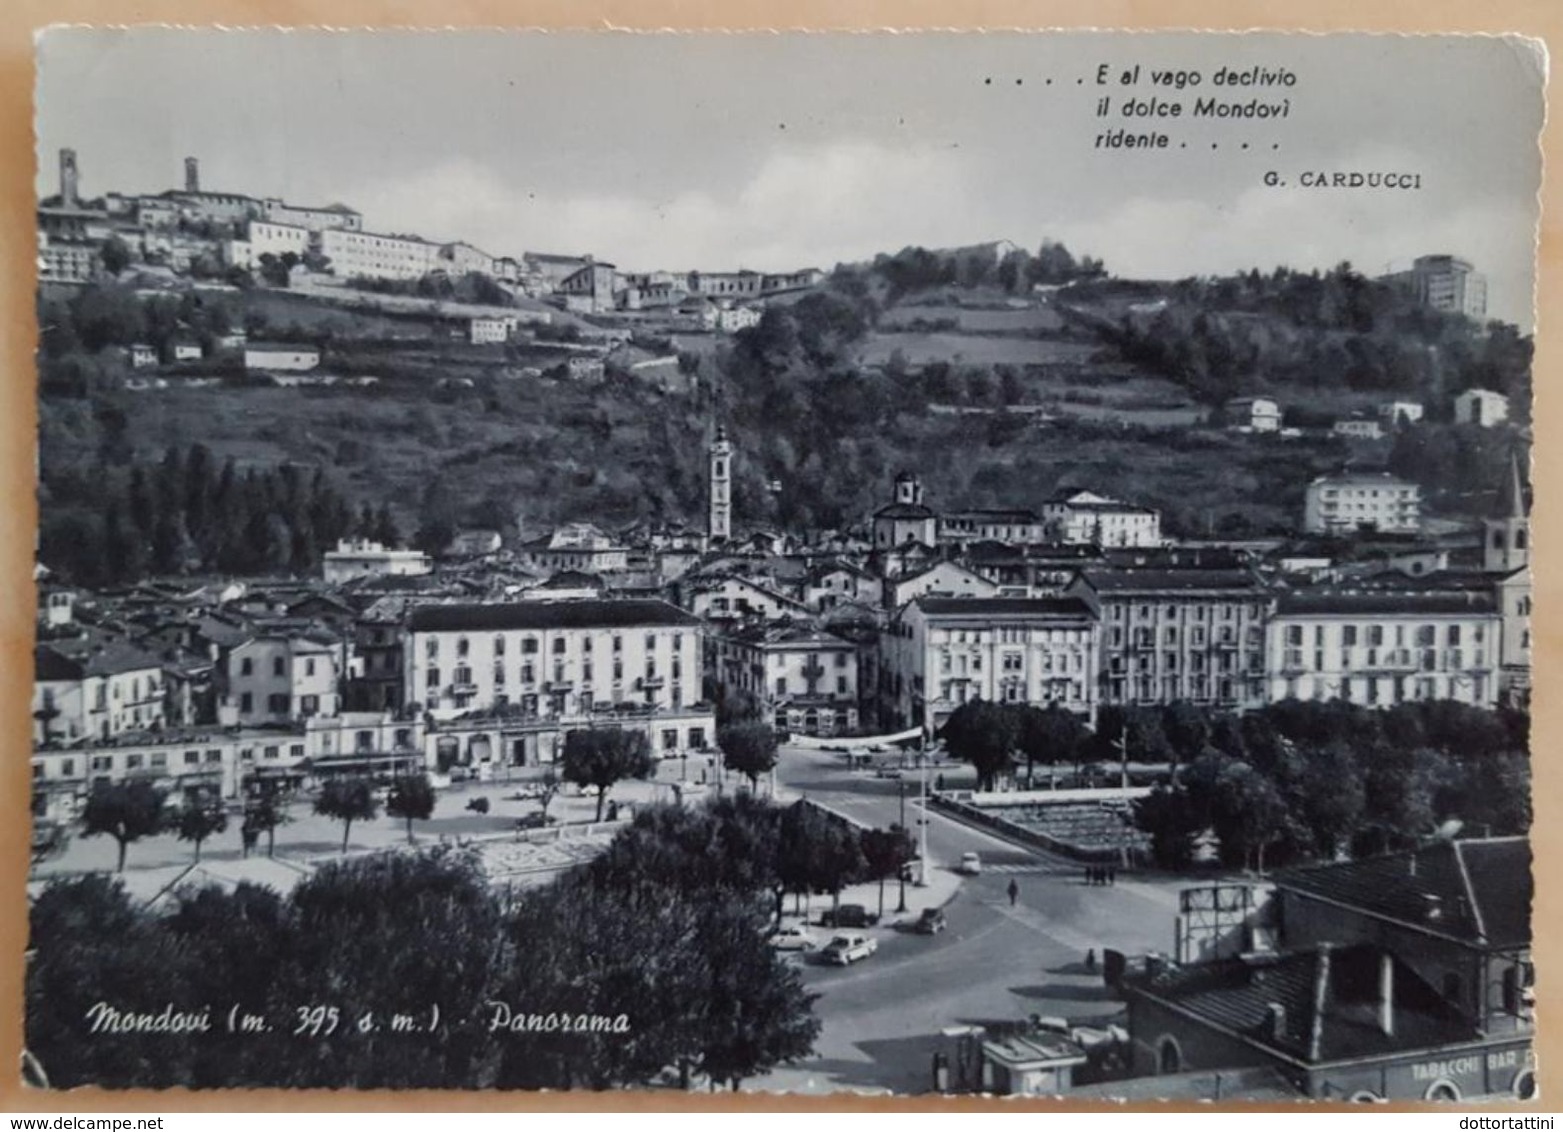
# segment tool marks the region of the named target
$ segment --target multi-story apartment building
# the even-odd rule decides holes
[[[1486,277],[1475,271],[1470,262],[1448,254],[1418,256],[1409,270],[1385,276],[1384,280],[1403,289],[1422,305],[1434,310],[1462,314],[1480,320],[1486,316],[1487,288]]]
[[[859,698],[857,653],[855,644],[828,632],[805,628],[738,631],[710,638],[707,643],[708,673],[728,694],[739,691],[753,695],[760,708],[762,721],[780,731],[819,736],[849,734],[857,729]]]
[[[688,613],[661,600],[578,600],[424,606],[410,612],[404,647],[404,703],[418,706],[441,723],[437,758],[441,766],[553,762],[569,729],[617,725],[645,730],[659,755],[705,748],[714,734],[714,718],[702,699],[704,624]]]
[[[364,277],[374,279],[392,279],[415,280],[447,265],[440,260],[440,246],[415,236],[399,236],[341,229],[325,229],[318,233],[318,250],[330,259],[332,272],[340,278]]]
[[[335,716],[340,710],[340,689],[345,670],[343,644],[321,636],[264,633],[253,636],[228,651],[225,701],[222,711],[240,726],[288,723],[316,716]]]
[[[1274,600],[1263,580],[1247,568],[1088,568],[1067,591],[1087,596],[1099,607],[1102,630],[1100,685],[1103,704],[1153,705],[1185,700],[1223,710],[1248,710],[1266,703],[1264,625]]]
[[[124,733],[162,726],[167,716],[162,663],[158,658],[124,641],[90,632],[81,636],[40,642],[35,649],[35,671],[32,707],[35,743],[72,742],[85,739],[106,740]]]
[[[1387,706],[1418,699],[1450,699],[1489,708],[1497,702],[1501,620],[1492,592],[1453,590],[1360,590],[1325,588],[1283,594],[1268,627],[1266,673],[1270,699],[1343,699],[1370,706]]]
[[[936,538],[941,544],[983,541],[1019,545],[1024,545],[1043,542],[1044,526],[1038,514],[1028,510],[978,509],[974,510],[941,513],[938,517]]]
[[[1101,642],[1097,609],[1087,595],[1044,598],[918,598],[903,609],[880,638],[879,682],[883,717],[894,726],[938,729],[958,706],[973,699],[1062,706],[1093,725],[1097,706]]]
[[[1155,547],[1163,544],[1160,511],[1127,503],[1086,491],[1078,491],[1049,500],[1043,504],[1042,517],[1051,540],[1067,544],[1092,544],[1103,547]]]
[[[1416,533],[1420,528],[1420,488],[1388,473],[1348,473],[1319,476],[1306,487],[1303,529],[1309,533],[1348,534],[1369,530],[1391,533]]]
[[[301,258],[311,249],[311,231],[303,226],[269,220],[253,220],[248,223],[245,239],[226,241],[224,245],[225,258],[230,266],[251,269],[259,265],[264,254],[280,257],[289,252]]]

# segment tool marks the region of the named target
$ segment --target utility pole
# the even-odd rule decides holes
[[[1120,788],[1127,789],[1129,785],[1128,774],[1128,725],[1126,721],[1120,739],[1113,745],[1119,748],[1121,758],[1120,769]]]

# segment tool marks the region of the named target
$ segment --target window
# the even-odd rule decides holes
[[[279,757],[280,749],[278,745],[268,745],[263,748],[263,758],[270,760],[274,760]]]
[[[186,766],[195,766],[199,765],[200,755],[199,751],[193,750],[183,751],[183,764]]]
[[[253,709],[252,693],[246,692],[240,696],[240,712],[246,714],[251,713]]]
[[[217,749],[209,749],[204,752],[204,762],[209,765],[222,763],[222,752]]]
[[[1342,645],[1345,647],[1353,647],[1357,645],[1357,627],[1354,625],[1346,625],[1342,627]]]
[[[784,677],[777,677],[775,681],[775,692],[778,696],[786,694],[786,678]]]
[[[126,770],[136,770],[141,768],[143,764],[143,755],[134,753],[127,755],[126,761]]]
[[[428,690],[432,691],[438,688],[440,684],[440,669],[436,668],[431,668],[427,670],[426,679],[426,686]]]
[[[552,653],[556,656],[562,655],[566,652],[567,644],[566,640],[563,636],[554,638],[552,645]]]
[[[312,658],[307,658],[305,664],[305,673],[306,677],[312,677],[316,674],[315,660]]]
[[[622,652],[623,640],[621,635],[615,634],[612,638],[612,650],[614,654],[618,654]]]
[[[524,637],[521,642],[521,650],[524,655],[536,654],[539,649],[538,639],[531,637]]]
[[[279,656],[273,658],[273,675],[277,677],[282,677],[286,675],[286,661],[284,657]]]
[[[493,639],[492,646],[492,650],[495,657],[498,658],[505,656],[506,646],[506,642],[503,635],[496,635]]]
[[[431,660],[436,660],[439,655],[439,639],[431,637],[426,641],[426,657]]]
[[[290,696],[285,693],[275,693],[268,696],[268,711],[272,714],[288,714],[290,706]]]
[[[164,752],[156,752],[150,755],[150,768],[156,770],[165,770],[167,767],[167,754]]]
[[[836,683],[836,689],[838,694],[846,694],[848,690],[847,683],[847,678],[843,675],[838,675]]]
[[[253,658],[246,657],[241,660],[240,667],[240,672],[241,676],[251,676],[253,673]]]
[[[506,670],[502,663],[496,662],[493,668],[493,682],[496,687],[503,687],[506,680]]]

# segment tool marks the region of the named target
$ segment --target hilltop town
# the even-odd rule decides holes
[[[225,887],[256,878],[287,891],[337,852],[302,811],[342,783],[432,782],[439,799],[392,811],[481,850],[491,878],[535,884],[602,857],[640,813],[724,792],[815,806],[856,846],[830,880],[777,881],[777,893],[831,892],[844,965],[886,949],[907,959],[897,991],[965,1018],[963,975],[914,950],[963,914],[1038,938],[1064,979],[1035,996],[1061,1012],[1089,1000],[1094,1018],[1026,1028],[956,1054],[966,1086],[1041,1094],[1161,1073],[1191,1097],[1230,1067],[1214,984],[1248,987],[1256,953],[1324,1001],[1331,960],[1314,958],[1305,911],[1337,896],[1363,924],[1413,919],[1369,873],[1387,860],[1429,889],[1449,930],[1436,957],[1363,927],[1336,966],[1415,1024],[1381,1024],[1364,1046],[1412,1071],[1445,1049],[1488,1047],[1511,1071],[1432,1081],[1468,1095],[1524,1091],[1529,927],[1487,937],[1465,920],[1510,914],[1528,894],[1495,882],[1455,909],[1456,877],[1513,872],[1529,820],[1529,338],[1485,318],[1485,285],[1473,264],[1437,253],[1380,280],[1339,269],[1163,283],[1126,280],[1053,242],[909,250],[834,268],[621,270],[608,260],[374,232],[355,209],[206,190],[193,157],[180,190],[85,197],[66,149],[57,194],[39,203],[41,518],[33,737],[35,884],[111,864],[89,811],[97,794],[144,785],[175,810],[232,809],[246,839],[193,865],[166,825],[131,839],[129,883],[154,908],[196,869]],[[1314,1030],[1311,1046],[1254,990],[1246,1095],[1413,1095],[1383,1074],[1375,1086]],[[1238,889],[1276,865],[1292,871],[1238,916],[1186,931],[1172,965],[1155,953],[1190,875]],[[826,1028],[886,1040],[905,1022],[824,987]],[[931,1043],[843,1081],[908,1088],[944,1055]],[[883,902],[887,879],[937,914],[892,935]],[[1126,1019],[1097,990],[1108,950],[1132,967]],[[342,852],[390,848],[371,804],[342,830]],[[1506,965],[1505,983],[1443,978],[1477,960]],[[632,736],[640,761],[589,748],[604,734]],[[1093,920],[1073,887],[1081,869],[1104,891]],[[284,865],[251,857],[257,829],[273,834]],[[1070,907],[1027,903],[1062,878]],[[1012,1008],[998,981],[971,992]]]

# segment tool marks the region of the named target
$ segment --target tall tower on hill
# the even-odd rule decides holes
[[[61,205],[66,208],[75,208],[79,201],[77,157],[74,149],[66,148],[59,151],[60,174],[60,189]]]
[[[1509,473],[1504,482],[1495,516],[1483,521],[1484,539],[1483,566],[1485,572],[1507,574],[1525,567],[1528,562],[1528,522],[1521,478],[1516,455],[1512,454]]]
[[[732,446],[726,436],[725,429],[719,425],[709,449],[709,492],[708,537],[711,542],[730,539],[731,535],[731,468]]]
[[[189,193],[196,193],[200,192],[199,183],[199,171],[198,158],[189,155],[185,160],[185,191]]]

